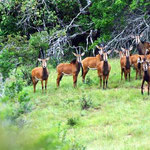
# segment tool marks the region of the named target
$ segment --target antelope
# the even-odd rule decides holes
[[[81,56],[84,56],[85,53],[83,52],[80,56],[80,54],[73,53],[74,56],[76,56],[76,59],[75,59],[68,64],[69,63],[62,63],[57,66],[57,74],[58,72],[57,77],[57,87],[59,87],[59,84],[64,74],[65,75],[72,75],[73,77],[73,83],[74,87],[76,87],[77,79],[78,75],[80,71],[80,67],[82,67],[81,60]]]
[[[150,43],[148,42],[144,42],[146,41],[142,42],[140,39],[140,37],[144,36],[143,35],[142,33],[140,36],[133,36],[133,35],[130,37],[135,38],[137,46],[137,49],[139,53],[139,55],[143,55],[150,54]]]
[[[130,47],[128,51],[128,49],[120,48],[124,51],[125,51],[126,56],[122,56],[120,59],[121,71],[121,79],[122,81],[123,72],[124,74],[125,80],[127,80],[127,75],[129,78],[129,82],[130,80],[130,72],[131,60],[129,51],[131,51],[133,47]]]
[[[36,83],[37,85],[38,81],[41,81],[42,88],[42,92],[44,88],[43,84],[43,81],[45,81],[45,91],[47,88],[47,83],[49,74],[48,71],[47,66],[47,62],[49,59],[50,58],[42,59],[38,58],[38,61],[42,62],[42,67],[37,67],[33,69],[31,73],[33,85],[34,91],[35,94],[36,90]]]
[[[149,60],[150,62],[150,54],[146,55],[147,60]]]
[[[136,70],[136,75],[135,79],[137,79],[137,77],[138,73],[141,79],[141,60],[146,56],[142,55],[135,54],[130,57],[131,59],[131,65],[133,65]]]
[[[97,70],[98,76],[100,79],[100,87],[102,87],[102,77],[103,79],[103,89],[104,89],[106,85],[106,89],[107,87],[109,75],[111,68],[110,64],[108,62],[107,56],[108,58],[107,54],[110,54],[111,51],[106,52],[108,53],[103,53],[103,61],[99,62],[99,64],[97,66]]]
[[[97,64],[101,61],[103,60],[103,51],[104,47],[95,46],[100,50],[98,55],[95,56],[97,57],[86,57],[86,58],[82,60],[82,81],[85,82],[85,77],[89,70],[90,69],[97,70]]]
[[[149,94],[150,80],[150,66],[149,61],[145,60],[147,59],[145,57],[144,60],[142,62],[144,74],[143,73],[143,78],[141,88],[141,93],[143,96],[143,88],[145,81],[148,83],[148,96]]]

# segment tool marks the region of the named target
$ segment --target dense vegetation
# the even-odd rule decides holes
[[[63,61],[71,61],[73,57],[72,52],[77,50],[86,51],[85,57],[89,55],[95,55],[96,52],[95,45],[102,43],[107,44],[109,49],[120,49],[121,46],[128,47],[133,43],[135,54],[136,52],[134,41],[127,35],[144,33],[145,40],[150,40],[150,0],[10,0],[0,2],[0,96],[0,133],[0,149],[9,149],[13,150],[33,149],[37,150],[46,149],[74,150],[93,149],[131,149],[135,148],[140,149],[149,149],[149,111],[149,103],[147,95],[141,96],[139,87],[142,81],[134,81],[135,74],[133,69],[131,82],[120,81],[120,74],[119,59],[111,59],[112,70],[110,75],[109,86],[108,90],[99,89],[99,80],[95,71],[89,73],[86,80],[86,84],[82,84],[80,74],[78,80],[78,86],[75,90],[72,86],[72,77],[64,77],[58,90],[56,87],[56,73],[55,68],[57,64]],[[36,94],[33,93],[33,88],[31,82],[31,70],[38,65],[37,58],[43,57],[43,53],[50,58],[48,67],[50,71],[50,75],[47,93],[41,93],[41,87],[39,83]]]
[[[73,47],[82,46],[84,50],[90,51],[97,44],[100,42],[107,42],[121,32],[128,23],[136,17],[144,19],[143,22],[147,21],[149,24],[149,8],[150,4],[149,0],[117,0],[109,1],[105,0],[101,1],[97,0],[89,1],[91,0],[82,0],[84,1],[76,0],[31,0],[32,1],[26,0],[27,1],[9,0],[11,1],[1,2],[0,5],[0,64],[0,70],[3,75],[3,79],[6,79],[11,71],[19,66],[31,66],[32,69],[36,62],[37,57],[38,59],[40,47],[42,47],[47,55],[51,57],[51,62],[55,66],[59,61],[71,59],[71,52],[74,50]],[[143,31],[143,27],[145,29],[147,34],[149,34],[149,28],[146,23],[146,25],[140,24],[143,25],[136,29],[136,33]],[[27,75],[25,71],[24,73],[25,79]],[[125,43],[127,42],[121,41],[118,43]],[[144,36],[148,38],[150,36]]]

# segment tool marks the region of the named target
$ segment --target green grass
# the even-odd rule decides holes
[[[50,77],[49,75],[48,88],[47,93],[42,93],[41,86],[38,82],[36,93],[33,93],[33,87],[31,86],[24,88],[24,91],[28,92],[34,105],[33,110],[29,113],[21,115],[18,119],[22,119],[26,121],[20,132],[24,133],[29,132],[32,137],[35,137],[35,134],[40,136],[46,134],[54,128],[59,128],[60,125],[62,131],[60,137],[62,137],[65,132],[64,139],[70,143],[77,143],[86,147],[87,150],[131,150],[135,149],[140,150],[146,150],[150,149],[149,135],[150,133],[150,104],[149,97],[147,94],[147,86],[145,92],[142,96],[140,92],[141,80],[135,80],[135,70],[131,69],[131,81],[120,80],[120,63],[119,59],[111,59],[110,62],[112,68],[111,70],[108,84],[109,88],[105,90],[99,88],[99,79],[97,75],[97,71],[89,71],[86,77],[90,80],[90,84],[83,84],[81,76],[80,74],[78,78],[77,88],[73,88],[72,76],[67,76],[63,77],[59,88],[56,88],[56,79],[57,77],[56,70],[49,66]],[[83,97],[88,101],[89,99],[91,106],[87,109],[81,109],[81,101]]]

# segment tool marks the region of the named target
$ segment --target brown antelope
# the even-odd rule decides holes
[[[141,64],[141,60],[146,56],[142,55],[135,54],[130,57],[131,59],[131,65],[133,65],[136,71],[136,75],[135,79],[137,79],[138,73],[141,79],[141,69],[142,71]]]
[[[82,81],[85,82],[85,77],[89,70],[90,69],[97,70],[97,64],[101,61],[103,60],[103,51],[104,47],[95,46],[100,50],[98,55],[95,56],[97,57],[87,57],[83,60],[82,61]]]
[[[48,69],[46,68],[47,66],[47,62],[49,59],[50,58],[43,59],[39,59],[38,57],[38,61],[42,62],[42,67],[37,67],[33,69],[31,73],[32,77],[33,86],[34,90],[35,93],[36,89],[36,83],[37,85],[38,81],[41,81],[42,87],[42,92],[44,88],[43,83],[44,79],[45,81],[45,91],[47,88],[47,84],[49,73],[48,74]]]
[[[102,77],[103,79],[103,89],[104,89],[106,85],[106,89],[107,87],[109,75],[111,68],[110,64],[108,63],[107,54],[110,54],[111,51],[106,52],[108,53],[103,53],[103,61],[99,62],[97,65],[97,69],[98,75],[100,79],[100,87],[102,87]]]
[[[149,54],[145,56],[148,61],[150,61],[150,54]]]
[[[78,75],[80,71],[80,67],[82,67],[81,60],[81,56],[84,56],[85,53],[80,54],[82,55],[73,53],[76,57],[76,59],[75,59],[68,64],[69,63],[62,63],[57,66],[57,74],[58,72],[57,79],[57,87],[59,87],[60,80],[62,79],[63,75],[72,75],[73,77],[73,81],[74,87],[76,87],[77,79]]]
[[[141,94],[143,94],[143,88],[145,81],[148,83],[148,95],[149,95],[150,81],[150,66],[149,61],[145,60],[147,59],[145,57],[142,62],[143,69],[144,73],[143,74],[143,78],[141,88]]]
[[[122,79],[123,73],[126,81],[127,79],[127,75],[129,78],[129,82],[130,80],[130,69],[131,63],[130,52],[129,51],[131,51],[133,47],[130,47],[129,50],[127,49],[121,48],[124,52],[125,50],[126,56],[122,56],[120,59],[121,71],[121,81]]]
[[[143,55],[150,54],[150,43],[148,42],[144,42],[146,41],[142,42],[140,39],[140,37],[144,36],[143,35],[142,33],[140,36],[133,36],[133,35],[130,37],[135,38],[137,46],[137,49],[139,53],[139,55]]]

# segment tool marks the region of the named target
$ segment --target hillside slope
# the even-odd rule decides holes
[[[26,87],[23,90],[28,93],[33,104],[33,108],[31,112],[23,114],[17,118],[18,122],[22,121],[23,122],[19,129],[20,134],[28,133],[33,139],[47,134],[55,128],[57,131],[53,133],[59,134],[59,139],[72,145],[72,147],[67,149],[77,149],[98,150],[115,150],[117,149],[122,150],[129,149],[127,150],[138,149],[150,149],[149,139],[150,127],[150,103],[146,88],[144,95],[143,97],[140,92],[141,80],[135,80],[135,72],[132,68],[131,81],[120,81],[120,68],[119,59],[113,59],[110,61],[112,68],[108,84],[109,88],[105,90],[99,88],[99,81],[96,71],[89,71],[86,78],[86,84],[82,83],[81,75],[79,75],[78,80],[77,88],[73,89],[72,77],[70,76],[63,77],[63,78],[58,89],[56,87],[56,76],[57,78],[56,70],[51,67],[49,67],[50,74],[48,84],[48,88],[47,93],[42,93],[41,86],[38,82],[37,90],[34,95],[32,86]],[[18,123],[17,125],[12,125],[18,128]]]

